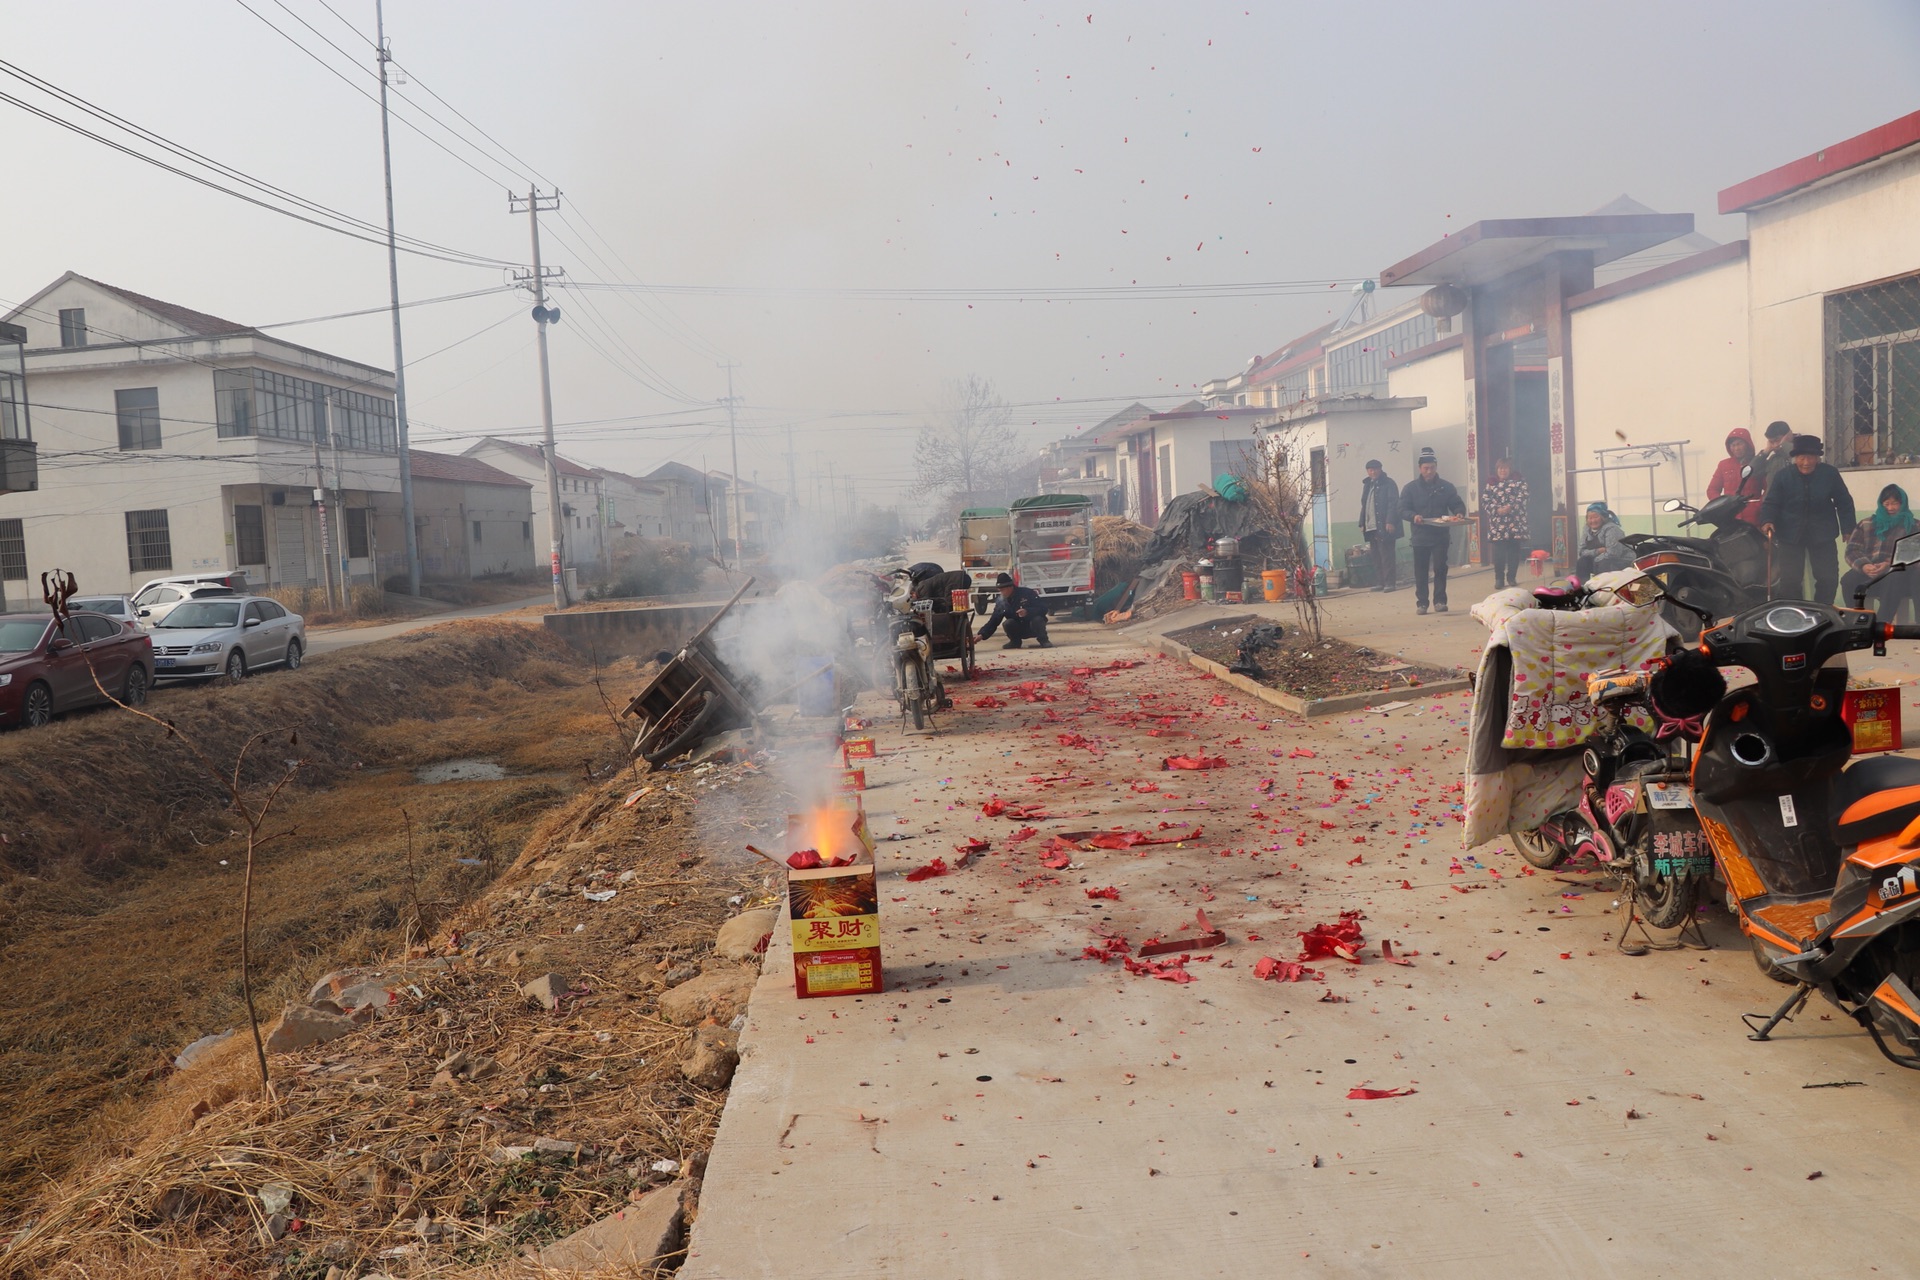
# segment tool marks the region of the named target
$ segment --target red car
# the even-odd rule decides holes
[[[58,627],[50,614],[0,614],[0,728],[45,725],[58,713],[107,702],[94,680],[128,705],[140,706],[145,700],[155,664],[149,635],[104,615],[75,612],[65,624]]]

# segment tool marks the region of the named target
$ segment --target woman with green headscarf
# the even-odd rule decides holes
[[[1840,583],[1843,603],[1850,603],[1856,591],[1891,566],[1897,541],[1920,530],[1903,488],[1889,483],[1881,492],[1873,513],[1859,522],[1850,535],[1845,554],[1849,569]],[[1868,599],[1884,619],[1893,620],[1903,604],[1915,597],[1916,582],[1909,579],[1911,573],[1920,573],[1920,568],[1891,576],[1869,591]]]

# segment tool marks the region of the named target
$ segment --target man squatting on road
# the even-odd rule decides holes
[[[980,640],[989,639],[1004,622],[1007,640],[1003,648],[1020,649],[1024,640],[1032,638],[1041,649],[1053,647],[1047,632],[1046,602],[1035,589],[1016,585],[1010,575],[1001,572],[996,579],[999,595],[994,611],[976,638]]]

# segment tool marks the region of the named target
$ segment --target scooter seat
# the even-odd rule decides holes
[[[1849,846],[1899,833],[1920,816],[1920,760],[1884,754],[1855,762],[1834,780],[1832,811],[1838,815],[1835,820],[1835,838],[1840,845]]]

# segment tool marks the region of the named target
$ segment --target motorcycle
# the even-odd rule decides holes
[[[1725,690],[1724,678],[1704,657],[1684,651],[1658,660],[1645,672],[1618,668],[1594,673],[1586,683],[1600,725],[1581,752],[1582,777],[1576,804],[1533,829],[1510,832],[1521,857],[1540,869],[1553,869],[1572,856],[1591,855],[1614,876],[1649,926],[1665,929],[1680,926],[1697,907],[1701,886],[1711,875],[1712,859],[1693,809],[1689,779],[1692,764],[1690,732],[1697,732],[1700,717]]]
[[[1629,534],[1622,541],[1635,552],[1635,568],[1655,580],[1679,607],[1668,611],[1668,618],[1689,642],[1696,639],[1701,625],[1693,614],[1701,609],[1715,618],[1730,617],[1769,598],[1769,544],[1759,529],[1738,517],[1751,499],[1735,494],[1721,495],[1698,509],[1678,499],[1667,500],[1662,509],[1670,513],[1687,512],[1680,526],[1705,525],[1713,530],[1707,538],[1659,534]],[[1741,473],[1742,482],[1752,473],[1750,464]]]
[[[1920,626],[1885,623],[1863,605],[1867,585],[1850,609],[1800,601],[1759,605],[1703,632],[1699,649],[1719,667],[1738,666],[1753,672],[1754,683],[1724,695],[1706,718],[1692,773],[1694,802],[1736,915],[1763,972],[1796,988],[1771,1016],[1745,1015],[1753,1040],[1764,1041],[1817,991],[1867,1030],[1883,1054],[1898,1065],[1920,1069],[1920,780],[1920,761],[1879,755],[1849,763],[1853,740],[1841,712],[1847,677],[1844,654],[1864,650],[1884,655],[1887,640],[1920,639]],[[1897,542],[1890,574],[1920,562],[1920,533]]]
[[[887,620],[894,694],[903,715],[911,718],[916,729],[923,729],[930,713],[951,705],[932,655],[931,624],[933,601],[912,599],[912,579],[906,570],[895,571],[896,586],[887,599]]]

